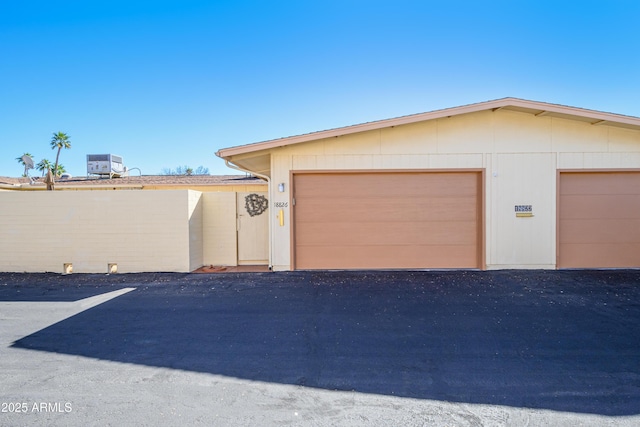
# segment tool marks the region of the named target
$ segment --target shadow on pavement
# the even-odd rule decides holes
[[[343,272],[194,276],[167,283],[150,284],[17,341],[15,347],[77,355],[108,360],[210,373],[252,380],[434,400],[502,405],[608,415],[640,414],[640,271],[502,271],[496,272]]]

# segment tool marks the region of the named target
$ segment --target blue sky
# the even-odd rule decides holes
[[[183,165],[208,167],[212,174],[235,173],[213,154],[220,148],[511,96],[636,116],[640,116],[640,1],[447,1],[377,0],[271,1],[136,0],[85,1],[0,1],[0,125],[4,140],[0,145],[0,176],[19,176],[24,169],[14,160],[24,152],[32,153],[36,162],[44,158],[55,161],[55,152],[48,147],[53,132],[64,131],[71,137],[72,148],[61,153],[61,162],[72,175],[86,175],[86,154],[119,154],[129,168],[138,167],[146,175]]]

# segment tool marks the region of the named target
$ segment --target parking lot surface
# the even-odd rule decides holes
[[[486,426],[521,425],[640,425],[640,270],[610,271],[554,271],[288,272],[282,273],[69,275],[0,273],[0,425],[415,425]]]

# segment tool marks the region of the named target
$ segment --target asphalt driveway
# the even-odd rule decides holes
[[[68,398],[55,401],[75,406],[74,411],[50,413],[46,423],[74,424],[79,412],[88,416],[104,401],[102,421],[120,420],[112,397],[100,393],[101,365],[157,371],[186,374],[201,386],[203,377],[247,385],[247,390],[274,386],[302,395],[345,396],[355,400],[341,411],[315,412],[307,419],[297,418],[305,409],[304,403],[291,410],[291,424],[334,425],[377,424],[373,403],[357,404],[359,397],[411,407],[414,419],[389,416],[385,424],[432,425],[510,425],[515,421],[566,424],[567,418],[585,423],[640,423],[640,270],[628,271],[356,272],[304,272],[210,275],[161,274],[99,275],[0,274],[0,334],[15,337],[2,345],[0,402],[38,402],[53,387],[63,396],[63,388],[74,384],[83,389],[93,382],[94,394],[83,392],[84,411]],[[143,402],[181,399],[182,394],[152,376],[153,394],[141,378],[124,387]],[[269,418],[263,408],[252,411],[252,420],[265,424],[287,424],[285,413]],[[494,408],[475,419],[450,417],[462,408]],[[22,334],[11,329],[11,318],[17,326],[22,315],[22,326],[43,318],[53,319]],[[206,425],[221,408],[198,407],[200,419]],[[70,316],[51,317],[51,307],[74,309]],[[42,422],[43,418],[31,409],[19,422]],[[445,405],[426,414],[416,410],[425,402]],[[288,413],[286,401],[270,396],[269,407],[279,404]],[[17,414],[0,413],[0,420],[16,420]],[[120,290],[117,294],[99,301],[90,298]],[[498,407],[507,418],[490,417]],[[178,419],[164,414],[163,422],[177,423]],[[42,361],[57,360],[42,372]],[[142,422],[154,419],[136,412]],[[189,387],[189,380],[180,380],[181,387]],[[30,357],[38,358],[39,364],[28,362]],[[233,424],[233,417],[220,424]]]

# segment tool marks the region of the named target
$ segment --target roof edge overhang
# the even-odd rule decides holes
[[[294,136],[220,149],[216,154],[219,158],[230,159],[235,156],[311,141],[408,124],[489,110],[495,111],[510,108],[540,116],[550,116],[585,121],[594,125],[604,125],[615,126],[629,129],[640,130],[640,118],[636,117],[561,105],[508,97],[499,99],[461,106],[437,110],[429,112],[370,122]]]
[[[144,188],[144,185],[134,184],[117,184],[113,185],[59,185],[55,186],[55,191],[76,190],[97,190],[120,189],[128,189],[139,190]],[[0,189],[11,191],[47,191],[46,184],[37,184],[33,185],[27,184],[19,184],[17,185],[0,185]]]

